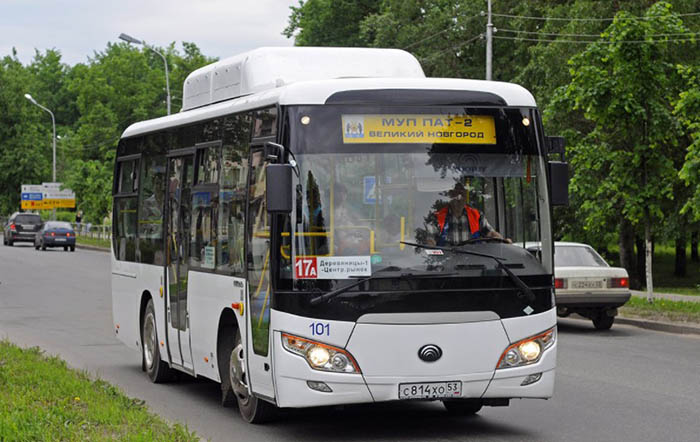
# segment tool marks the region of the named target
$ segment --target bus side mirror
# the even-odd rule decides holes
[[[566,145],[565,138],[560,136],[545,136],[545,144],[548,154],[559,153],[563,158],[565,154],[565,147]]]
[[[555,161],[548,162],[549,168],[550,186],[551,204],[554,206],[565,206],[569,204],[568,191],[569,180],[568,167],[568,163]]]
[[[293,166],[289,164],[269,164],[266,169],[266,205],[268,213],[275,214],[289,214],[292,210],[292,200],[294,192],[292,180],[292,176]]]

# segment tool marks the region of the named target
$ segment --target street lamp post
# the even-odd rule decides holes
[[[168,66],[166,58],[162,53],[147,45],[145,41],[137,39],[126,34],[121,33],[118,38],[129,43],[142,45],[146,48],[156,53],[163,59],[165,67],[166,84],[167,100],[167,114],[170,115],[171,113],[171,98],[169,84],[169,77]]]
[[[23,96],[32,103],[50,114],[52,119],[53,137],[52,136],[53,148],[53,165],[52,182],[56,183],[56,134],[55,117],[52,111],[40,104],[28,93]],[[53,211],[53,215],[54,221],[56,211],[54,207]]]

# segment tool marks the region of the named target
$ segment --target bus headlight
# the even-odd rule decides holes
[[[502,354],[497,365],[497,369],[517,367],[535,363],[540,359],[543,352],[554,344],[556,337],[556,326],[542,333],[519,341],[509,346]]]
[[[353,357],[345,350],[326,344],[292,335],[286,333],[282,333],[282,343],[284,348],[291,353],[304,358],[313,369],[324,371],[343,373],[361,373],[360,369]]]

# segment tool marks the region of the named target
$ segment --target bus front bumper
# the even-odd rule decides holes
[[[392,401],[399,400],[400,384],[430,382],[446,382],[457,381],[461,382],[461,398],[505,399],[516,398],[539,398],[544,399],[553,397],[557,343],[545,351],[538,362],[527,366],[477,373],[461,374],[456,370],[454,375],[397,377],[393,376],[369,376],[365,374],[345,374],[320,371],[312,369],[304,359],[290,353],[282,348],[281,340],[278,335],[273,340],[275,344],[275,382],[277,406],[295,408]],[[328,392],[319,391],[311,386],[322,382],[332,391]],[[538,380],[526,385],[522,385],[534,377]]]

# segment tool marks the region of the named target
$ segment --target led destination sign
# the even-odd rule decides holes
[[[409,114],[383,115],[373,114],[363,115],[359,114],[351,115],[342,115],[342,124],[343,140],[344,144],[377,143],[435,143],[458,144],[496,144],[496,135],[494,117],[486,115],[463,115]]]

